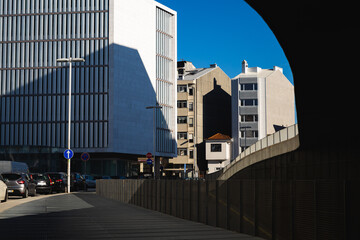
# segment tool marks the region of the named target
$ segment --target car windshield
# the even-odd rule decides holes
[[[11,180],[9,181],[13,180],[16,180],[22,177],[20,176],[22,175],[16,174],[2,174],[3,178],[6,180]]]
[[[36,180],[46,180],[49,178],[45,175],[32,175],[33,179]]]

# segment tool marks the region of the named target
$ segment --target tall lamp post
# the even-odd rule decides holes
[[[145,108],[148,109],[153,109],[153,148],[154,164],[154,179],[156,179],[156,116],[155,111],[156,109],[160,109],[163,107],[161,106],[155,105],[157,106],[149,106]]]
[[[69,91],[68,118],[68,149],[72,149],[70,147],[70,136],[71,124],[71,96],[72,76],[72,62],[85,62],[85,59],[81,58],[60,58],[56,60],[58,61],[57,62],[63,63],[64,62],[69,62]],[[67,193],[70,193],[70,177],[71,173],[70,168],[70,158],[68,159],[67,168]]]

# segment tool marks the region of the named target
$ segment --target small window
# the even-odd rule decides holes
[[[194,157],[194,150],[189,150],[189,158],[193,159]]]
[[[252,91],[257,90],[257,83],[246,83],[244,84],[240,84],[240,87],[241,91]]]
[[[187,148],[178,148],[178,155],[181,156],[187,156]]]
[[[221,144],[211,144],[211,152],[221,152],[222,151]]]
[[[187,139],[187,132],[178,132],[177,135],[179,137],[176,137],[180,140]]]
[[[180,124],[186,124],[187,122],[187,116],[178,116],[177,119],[177,123]]]
[[[193,134],[191,133],[189,133],[188,137],[189,135],[189,142],[192,143],[193,143]]]
[[[241,106],[257,106],[258,104],[258,100],[256,99],[242,99],[241,102]]]
[[[177,88],[177,92],[187,92],[187,85],[178,85]]]
[[[248,130],[246,131],[241,131],[241,137],[244,138],[245,138],[245,134],[246,132],[246,137],[249,138],[257,138],[258,136],[258,131],[256,130]]]
[[[180,108],[187,108],[187,101],[185,100],[178,100],[177,103],[177,107]]]
[[[192,96],[193,96],[194,89],[191,87],[189,89],[189,95]]]
[[[256,115],[241,115],[241,122],[257,122],[258,120],[258,116]]]
[[[193,124],[194,120],[193,118],[189,118],[189,127],[193,127],[194,126],[194,122]]]
[[[190,102],[189,105],[189,111],[193,111],[193,102]]]

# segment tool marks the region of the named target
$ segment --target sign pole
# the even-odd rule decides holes
[[[156,181],[156,131],[155,114],[156,108],[153,108],[153,142],[154,140],[153,148],[154,164],[154,178]]]
[[[69,101],[68,110],[68,149],[72,149],[70,147],[70,141],[71,137],[70,133],[71,129],[71,96],[72,72],[72,64],[71,59],[70,57],[69,66],[69,98],[68,103]],[[71,165],[71,160],[69,157],[68,161],[67,172],[67,193],[70,193],[70,187],[71,169],[70,171]]]
[[[69,57],[71,58],[60,58],[55,61],[60,62],[69,62],[69,93],[68,116],[68,150],[70,150],[71,152],[70,145],[70,141],[71,137],[70,133],[71,129],[71,96],[72,76],[72,62],[85,62],[85,59],[81,58],[73,58]],[[70,171],[71,163],[71,157],[68,158],[67,167],[67,193],[70,193],[70,187],[71,169]]]

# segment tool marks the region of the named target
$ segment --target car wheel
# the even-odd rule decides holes
[[[8,199],[8,193],[6,188],[5,199],[0,202],[6,202]]]
[[[50,188],[48,192],[48,194],[52,194],[52,188]]]
[[[28,189],[25,189],[25,191],[23,195],[23,198],[27,198],[28,196]]]
[[[33,193],[32,197],[33,196],[36,196],[37,191],[36,188],[34,188]]]

